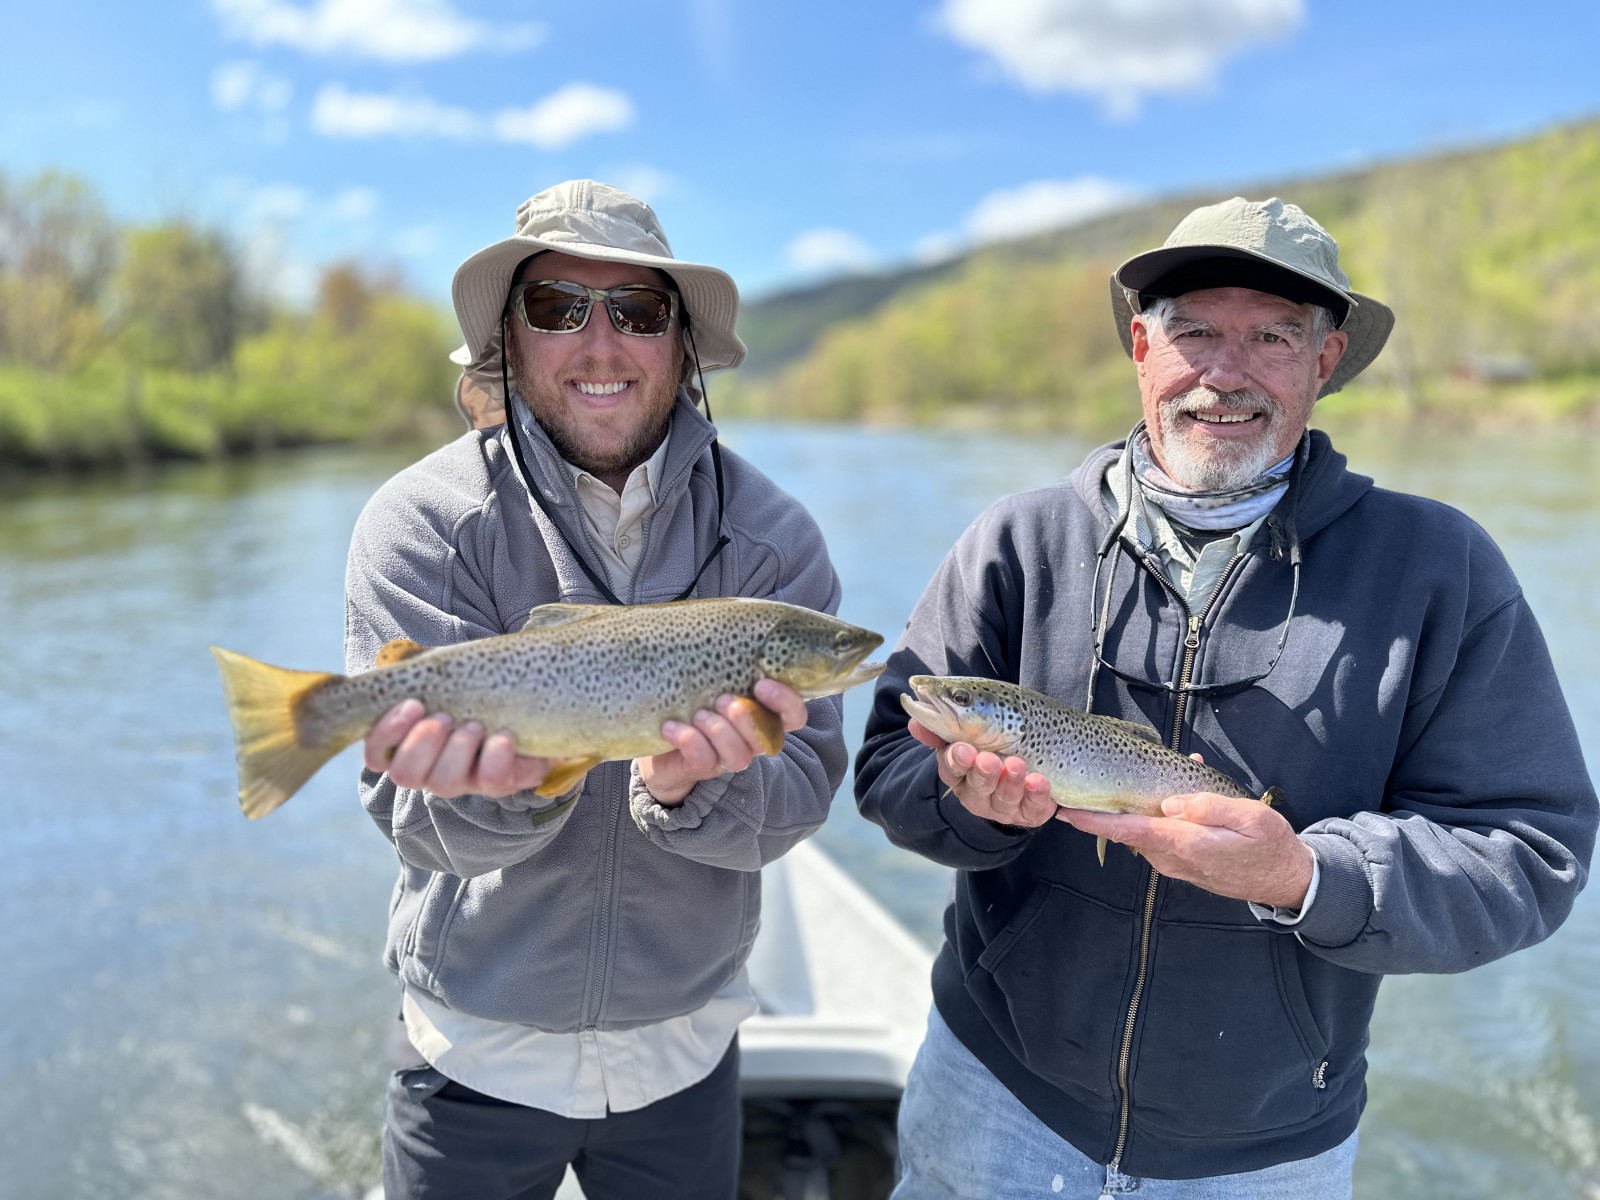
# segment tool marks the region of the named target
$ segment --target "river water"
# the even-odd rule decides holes
[[[131,478],[0,482],[0,783],[5,906],[0,939],[0,1197],[232,1198],[268,1200],[359,1197],[375,1177],[384,1068],[380,1032],[395,1010],[395,989],[379,958],[395,859],[353,797],[354,752],[347,752],[269,820],[247,823],[237,812],[232,745],[208,643],[293,667],[336,670],[341,661],[341,585],[348,531],[365,498],[411,455],[395,451],[317,452],[256,463],[168,468]],[[1356,1190],[1360,1198],[1600,1197],[1600,900],[1592,890],[1550,942],[1464,975],[1386,980],[1375,1024]],[[997,496],[1064,477],[1088,447],[1068,437],[730,424],[725,437],[814,511],[844,583],[843,616],[894,638],[940,556],[969,521]],[[1551,643],[1592,771],[1599,770],[1600,488],[1592,439],[1515,435],[1490,438],[1342,437],[1353,464],[1385,485],[1441,498],[1472,513],[1506,549]],[[936,945],[948,873],[891,848],[855,811],[845,787],[818,841],[920,938]],[[861,688],[846,697],[846,728],[858,740],[867,697]]]

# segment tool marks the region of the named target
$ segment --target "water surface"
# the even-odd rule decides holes
[[[392,452],[320,452],[248,465],[175,467],[133,478],[0,484],[0,604],[8,632],[0,680],[0,778],[5,797],[6,920],[0,926],[0,1075],[0,1197],[309,1198],[358,1196],[375,1177],[384,1067],[379,1033],[395,1009],[395,986],[379,961],[395,857],[354,799],[355,754],[347,752],[270,819],[248,823],[237,812],[231,741],[207,644],[217,643],[287,666],[336,670],[341,661],[343,563],[350,527],[367,496],[410,456]],[[1600,1197],[1600,914],[1592,892],[1551,942],[1461,976],[1390,978],[1381,992],[1357,1179],[1360,1197]],[[726,438],[809,506],[823,527],[844,585],[843,616],[894,638],[943,553],[968,522],[999,495],[1063,478],[1088,447],[1072,438],[733,424]],[[1600,683],[1594,675],[1600,609],[1600,489],[1592,440],[1549,437],[1340,439],[1354,466],[1388,486],[1435,496],[1467,510],[1502,543],[1550,639],[1593,773],[1600,761]],[[936,942],[949,874],[890,847],[855,811],[846,787],[819,839],[873,894],[929,944]],[[858,740],[868,694],[846,695],[846,729]]]

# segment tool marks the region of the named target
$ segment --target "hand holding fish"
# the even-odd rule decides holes
[[[791,688],[773,679],[762,679],[752,689],[758,705],[744,698],[725,695],[718,698],[714,710],[697,709],[691,724],[671,720],[662,725],[661,734],[674,748],[668,752],[638,759],[641,778],[656,801],[667,808],[680,804],[697,782],[746,769],[760,754],[776,753],[760,728],[761,708],[776,714],[785,733],[803,728],[809,720],[804,700]]]
[[[538,787],[560,760],[516,754],[514,736],[503,731],[487,734],[480,722],[468,721],[457,727],[446,713],[428,714],[420,701],[409,698],[389,710],[363,739],[364,761],[368,770],[387,774],[398,786],[423,789],[445,799],[468,794],[502,797]]]
[[[988,751],[980,751],[968,742],[946,742],[915,718],[908,723],[908,732],[919,741],[935,750],[940,780],[951,790],[963,807],[976,816],[1001,824],[1022,827],[1038,827],[1057,813],[1058,808],[1051,794],[1049,781],[1037,773],[1030,773],[1024,760],[1015,756],[1003,757]]]
[[[1085,832],[1120,843],[1141,854],[1162,874],[1186,881],[1221,896],[1297,910],[1303,903],[1313,875],[1314,851],[1297,836],[1287,820],[1270,806],[1254,800],[1204,792],[1171,796],[1162,801],[1160,816],[1060,808],[1058,818]]]

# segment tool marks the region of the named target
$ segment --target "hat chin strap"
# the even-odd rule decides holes
[[[560,536],[567,541],[540,487],[536,486],[524,454],[511,400],[505,338],[505,322],[500,323],[500,359],[508,438],[518,474],[526,489]],[[717,539],[686,588],[673,598],[673,602],[690,599],[701,577],[732,539],[723,531],[725,506],[724,481],[719,441],[713,424],[714,437],[710,445],[717,496]],[[568,540],[569,550],[591,584],[609,604],[623,606],[624,602],[616,596],[608,584]],[[709,422],[711,417],[703,373],[691,329],[685,325],[700,386],[700,398]]]

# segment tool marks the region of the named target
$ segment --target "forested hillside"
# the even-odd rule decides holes
[[[1240,185],[1235,191],[1257,198],[1277,194],[1306,208],[1335,234],[1354,287],[1380,298],[1397,310],[1397,330],[1379,361],[1327,408],[1382,419],[1446,420],[1478,425],[1509,420],[1592,423],[1600,418],[1600,122],[1588,122],[1504,146],[1393,163],[1335,176]],[[1165,199],[1048,235],[982,249],[939,269],[822,290],[752,304],[740,327],[753,335],[750,367],[716,389],[721,411],[790,417],[882,420],[999,419],[1101,430],[1126,424],[1134,410],[1133,378],[1110,320],[1106,277],[1129,254],[1158,245],[1185,211],[1235,193],[1227,190]]]

